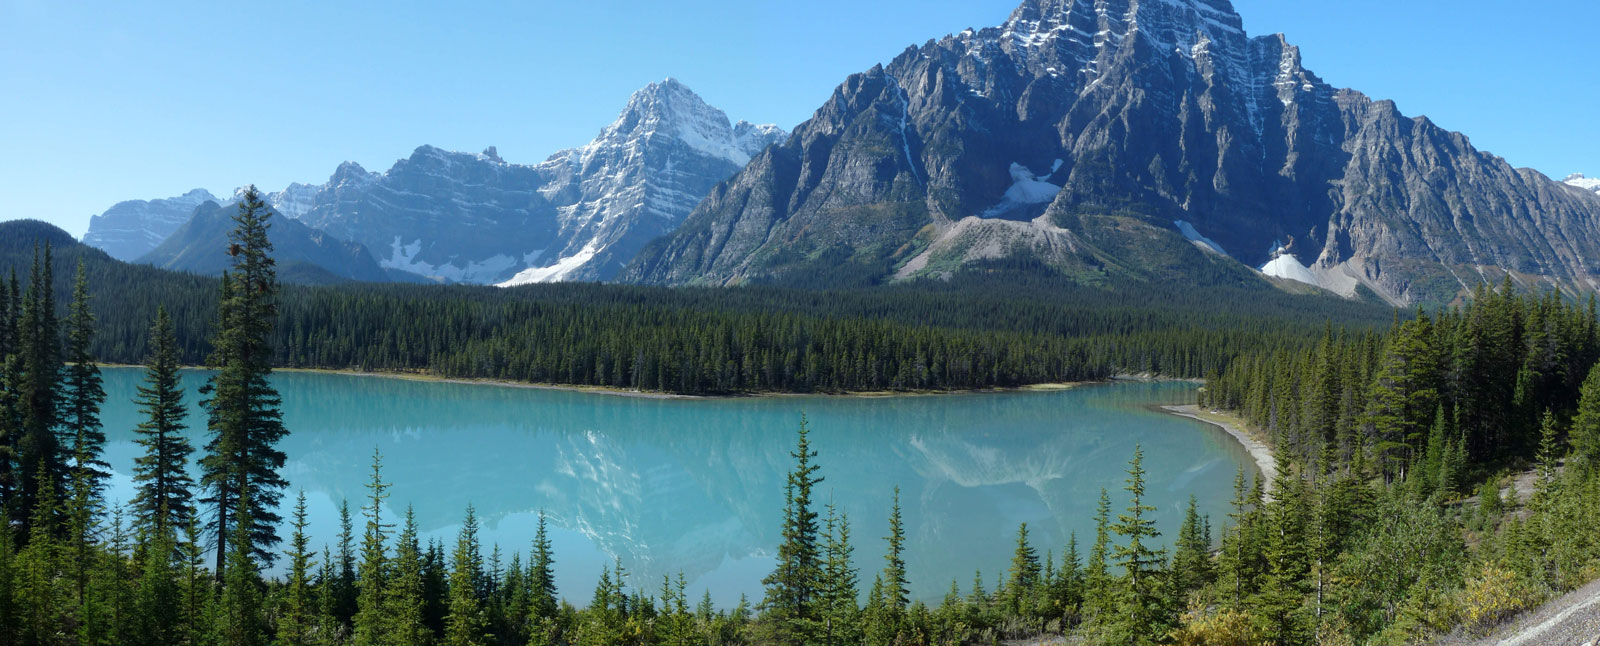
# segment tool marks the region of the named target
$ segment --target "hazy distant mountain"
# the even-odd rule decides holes
[[[204,189],[194,189],[183,195],[165,199],[124,201],[114,205],[102,214],[92,216],[88,229],[82,240],[86,244],[102,249],[116,259],[132,261],[151,251],[188,220],[197,206],[207,201],[217,201],[216,197]]]
[[[1328,85],[1301,64],[1300,51],[1280,35],[1250,38],[1228,0],[1027,0],[999,27],[969,30],[907,49],[890,63],[850,77],[784,144],[768,149],[706,199],[674,234],[648,247],[623,275],[627,281],[668,284],[794,283],[811,285],[868,283],[947,274],[1000,260],[1039,263],[1092,283],[1119,276],[1140,280],[1186,279],[1236,261],[1351,296],[1363,287],[1394,303],[1448,300],[1482,280],[1497,281],[1507,271],[1520,283],[1590,290],[1600,276],[1600,196],[1584,194],[1472,147],[1465,136],[1401,114],[1394,104]]]
[[[311,228],[295,220],[280,216],[270,219],[269,238],[273,244],[280,280],[287,282],[313,284],[348,281],[385,282],[395,279],[378,264],[365,247]],[[226,252],[229,247],[228,235],[234,228],[232,217],[238,207],[209,201],[197,206],[191,218],[154,250],[140,258],[138,262],[162,268],[217,276],[232,263]]]
[[[770,144],[787,137],[779,127],[734,123],[682,84],[672,79],[636,91],[617,120],[584,147],[561,151],[539,165],[508,164],[493,147],[479,154],[454,152],[424,145],[383,173],[372,173],[351,162],[341,165],[327,184],[317,187],[296,185],[267,197],[272,206],[306,224],[366,245],[383,266],[458,282],[515,284],[569,280],[603,280],[611,278],[650,240],[674,229],[716,183],[727,178]]]
[[[1569,185],[1595,193],[1600,193],[1600,178],[1588,178],[1584,174],[1579,173],[1568,176],[1563,182]]]

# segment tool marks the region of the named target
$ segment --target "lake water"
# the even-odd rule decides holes
[[[802,413],[807,416],[825,480],[817,490],[850,516],[864,588],[880,568],[893,487],[899,486],[908,543],[907,563],[915,596],[937,600],[958,579],[964,592],[979,568],[992,586],[1008,565],[1018,523],[1027,522],[1036,548],[1060,555],[1072,531],[1086,554],[1093,537],[1093,514],[1100,488],[1110,491],[1114,509],[1121,511],[1126,464],[1136,444],[1144,445],[1148,495],[1164,540],[1175,534],[1190,494],[1220,528],[1237,468],[1255,469],[1241,446],[1210,425],[1153,411],[1151,405],[1193,401],[1192,383],[1119,383],[1053,391],[869,398],[801,396],[691,400],[635,398],[601,394],[312,373],[279,373],[273,378],[283,397],[289,493],[285,495],[285,517],[297,489],[307,494],[315,546],[337,535],[337,502],[346,499],[358,514],[374,447],[383,453],[385,479],[393,484],[387,512],[397,517],[411,504],[424,536],[453,541],[468,503],[476,506],[483,545],[526,554],[539,509],[550,517],[561,595],[579,604],[587,602],[601,567],[620,557],[632,586],[657,591],[662,575],[684,573],[695,596],[708,588],[719,604],[732,604],[743,593],[758,601],[779,540],[784,479]],[[115,501],[132,496],[128,474],[139,449],[132,441],[139,414],[131,401],[142,370],[105,368],[107,459],[117,473],[108,496]],[[205,444],[204,417],[195,405],[205,372],[185,372],[192,437],[197,450]]]

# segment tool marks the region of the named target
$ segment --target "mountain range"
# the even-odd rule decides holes
[[[1225,260],[1350,296],[1368,292],[1396,304],[1450,300],[1482,281],[1495,281],[1508,272],[1522,285],[1593,291],[1600,268],[1600,199],[1475,149],[1467,138],[1352,90],[1331,87],[1302,65],[1301,52],[1281,35],[1250,37],[1227,0],[1027,0],[999,27],[966,31],[907,49],[888,64],[851,76],[784,145],[771,148],[708,197],[677,232],[646,249],[624,276],[631,281],[664,284],[723,284],[807,281],[818,274],[871,282],[938,275],[1002,259],[1028,259],[1091,282],[1113,278],[1171,280]]]
[[[323,185],[293,184],[264,198],[277,212],[327,236],[357,243],[383,268],[450,282],[508,285],[566,280],[611,280],[648,241],[673,230],[716,183],[734,174],[755,154],[788,134],[776,126],[733,122],[677,80],[668,79],[635,92],[618,118],[586,146],[562,151],[533,166],[506,162],[493,146],[481,153],[452,152],[425,144],[381,174],[368,171],[352,161],[340,165]],[[84,240],[125,259],[138,259],[176,231],[200,202],[216,199],[199,188],[181,198],[123,203],[93,220]],[[170,268],[208,273],[221,269],[196,264],[170,250],[148,260]],[[331,273],[363,281],[373,272],[340,264]],[[295,259],[316,263],[328,256]],[[339,256],[347,260],[362,255],[351,252]]]
[[[1003,264],[1062,274],[1085,283],[1267,281],[1292,289],[1315,288],[1402,305],[1455,300],[1480,283],[1510,277],[1522,286],[1588,293],[1600,285],[1600,182],[1575,175],[1561,183],[1475,148],[1468,138],[1357,91],[1330,86],[1302,64],[1301,52],[1281,34],[1251,37],[1228,0],[1025,0],[1001,26],[964,31],[908,48],[890,62],[848,77],[792,136],[777,127],[735,123],[673,79],[642,88],[594,141],[530,166],[508,163],[492,148],[476,155],[423,146],[381,174],[347,161],[322,185],[295,184],[267,198],[278,211],[328,235],[362,244],[382,267],[447,281],[507,285],[575,279],[677,285],[769,283],[822,287],[935,279]],[[96,218],[85,240],[121,254],[169,234],[176,209],[203,194],[119,206]]]

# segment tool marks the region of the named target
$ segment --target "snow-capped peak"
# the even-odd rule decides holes
[[[1565,184],[1600,194],[1600,178],[1589,178],[1581,173],[1576,173],[1569,176],[1563,180]]]
[[[742,130],[735,128],[722,110],[709,105],[685,85],[672,77],[659,82],[650,84],[634,93],[617,120],[605,128],[596,139],[582,150],[586,152],[608,145],[624,144],[630,140],[664,135],[677,139],[695,150],[742,166],[767,145],[786,136],[783,130],[774,125],[756,125],[740,122]]]

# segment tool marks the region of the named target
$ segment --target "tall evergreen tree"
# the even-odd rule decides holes
[[[1037,551],[1028,542],[1027,523],[1021,523],[1018,528],[1016,544],[1009,572],[1006,589],[1008,606],[1011,614],[1018,616],[1025,615],[1029,601],[1041,578],[1041,567]]]
[[[277,642],[280,646],[312,646],[317,626],[317,610],[314,597],[314,584],[311,571],[314,566],[315,555],[309,545],[309,539],[305,531],[308,525],[305,494],[302,490],[297,496],[291,519],[292,532],[289,543],[289,549],[285,554],[289,561],[289,569],[285,583],[281,608],[277,614],[276,630]]]
[[[177,345],[171,321],[164,307],[159,307],[150,335],[151,353],[147,363],[144,383],[138,387],[136,400],[145,417],[136,430],[138,437],[135,441],[145,452],[135,459],[133,479],[137,489],[131,505],[137,526],[156,534],[178,532],[193,514],[192,495],[193,482],[187,471],[188,456],[194,451],[183,433],[187,411],[184,405]]]
[[[1126,490],[1131,497],[1125,514],[1120,514],[1111,529],[1128,543],[1114,546],[1113,557],[1124,570],[1124,592],[1116,625],[1120,637],[1133,644],[1152,643],[1157,637],[1166,633],[1167,621],[1160,571],[1165,561],[1165,551],[1148,545],[1160,536],[1149,514],[1157,509],[1144,503],[1145,489],[1142,447],[1136,446],[1133,457],[1129,464]]]
[[[479,593],[478,586],[482,578],[481,554],[477,535],[478,525],[473,508],[469,505],[452,557],[453,564],[449,578],[448,612],[442,644],[446,646],[484,646],[489,643],[488,622]]]
[[[288,433],[282,422],[279,395],[269,380],[273,356],[271,334],[277,318],[277,283],[268,232],[271,213],[253,186],[244,191],[233,219],[236,227],[229,235],[232,268],[223,275],[218,308],[218,320],[210,363],[218,370],[203,391],[211,397],[205,401],[211,438],[200,462],[206,499],[215,508],[215,534],[218,538],[218,577],[225,572],[225,555],[234,536],[244,537],[255,560],[270,566],[275,557],[277,509],[286,481],[278,472],[286,457],[275,445]],[[228,531],[229,511],[241,495],[250,497],[252,527],[243,534]]]
[[[370,480],[366,486],[369,491],[368,504],[362,508],[366,520],[361,549],[361,561],[357,576],[357,610],[354,620],[354,643],[358,646],[367,646],[387,643],[387,623],[385,619],[385,590],[389,587],[386,545],[390,525],[383,522],[382,509],[390,485],[382,481],[381,470],[381,455],[376,447],[373,453]]]
[[[779,546],[776,569],[762,581],[766,589],[762,607],[771,621],[773,642],[781,644],[810,644],[816,642],[820,624],[822,569],[819,540],[818,513],[813,507],[812,495],[814,486],[823,480],[817,473],[819,467],[812,462],[818,453],[810,448],[807,422],[802,417],[795,451],[791,455],[796,464],[786,478],[784,518],[782,529],[783,542]]]
[[[1198,511],[1196,498],[1191,494],[1184,518],[1174,545],[1174,555],[1171,567],[1173,591],[1176,598],[1181,600],[1191,592],[1210,584],[1212,577],[1211,542],[1202,518]]]
[[[854,549],[851,543],[848,515],[837,512],[831,501],[827,506],[827,515],[824,522],[825,550],[823,569],[823,616],[824,622],[821,643],[831,645],[857,644],[860,639],[856,628],[859,613],[858,602],[858,573],[852,562]]]
[[[68,517],[80,594],[88,581],[90,568],[95,560],[91,550],[96,515],[99,510],[105,481],[110,475],[109,466],[102,458],[105,437],[100,420],[101,406],[106,397],[100,371],[90,350],[95,331],[95,318],[90,309],[87,276],[84,264],[80,259],[74,279],[73,296],[66,320],[66,359],[69,363],[64,371],[62,404],[65,433],[71,438],[69,479],[71,507]]]
[[[37,246],[28,286],[22,298],[18,323],[18,353],[20,357],[20,371],[14,382],[19,427],[15,447],[15,471],[22,481],[11,511],[11,517],[26,520],[23,524],[24,531],[38,520],[49,522],[54,532],[61,531],[58,505],[47,508],[48,514],[37,514],[40,486],[48,484],[53,493],[66,490],[66,456],[58,435],[62,419],[61,384],[63,367],[61,361],[58,327],[52,290],[51,247],[45,244],[41,252]]]
[[[1573,420],[1569,436],[1574,464],[1580,468],[1591,472],[1600,471],[1600,363],[1596,363],[1590,370],[1582,384],[1577,413]]]
[[[540,510],[539,517],[529,562],[529,570],[526,578],[531,597],[530,614],[536,621],[549,622],[554,620],[558,607],[558,592],[554,578],[554,557],[551,542],[547,535],[545,511]]]
[[[223,579],[220,593],[213,613],[212,642],[229,646],[255,646],[269,643],[265,621],[261,606],[263,586],[248,536],[252,524],[250,496],[246,494],[236,499],[235,521],[232,525],[235,536],[224,544],[231,548],[227,558],[229,566]]]
[[[396,646],[424,646],[432,641],[433,634],[426,624],[425,609],[425,584],[421,548],[418,542],[418,531],[413,510],[408,507],[397,545],[389,582],[384,599],[385,609],[384,613],[385,629],[389,644]]]

